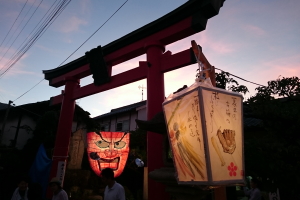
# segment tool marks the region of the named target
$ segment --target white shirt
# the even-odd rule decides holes
[[[104,192],[104,200],[125,200],[125,192],[123,186],[116,182],[115,182],[113,186],[110,189],[107,185]]]
[[[62,189],[55,195],[53,195],[52,200],[68,200],[68,196],[66,192]]]
[[[244,188],[244,192],[245,194],[250,196],[250,199],[248,200],[261,200],[261,194],[259,189],[257,188],[252,189],[248,190],[245,186]]]
[[[28,200],[27,195],[28,191],[28,187],[26,190],[24,196],[24,198],[21,197],[19,193],[19,188],[16,188],[11,199],[12,200]]]

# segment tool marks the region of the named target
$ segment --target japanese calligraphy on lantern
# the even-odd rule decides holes
[[[214,185],[240,184],[244,182],[244,168],[243,145],[242,112],[242,95],[236,93],[213,87],[209,81],[204,82],[197,82],[188,88],[176,94],[170,95],[163,104],[163,106],[170,144],[173,155],[173,159],[177,173],[177,178],[179,183],[184,184]]]
[[[128,157],[129,149],[129,134],[122,132],[91,132],[87,134],[87,141],[88,145],[87,150],[89,162],[92,169],[99,177],[101,172],[104,168],[112,168],[114,172],[115,177],[119,176],[123,171]]]
[[[203,89],[202,90],[203,104],[208,106],[204,106],[204,109],[209,152],[211,158],[212,181],[232,180],[243,179],[243,149],[242,145],[243,141],[242,130],[242,97],[233,93],[226,93],[216,90]]]
[[[170,102],[164,106],[164,110],[167,123],[170,142],[171,147],[173,154],[173,159],[176,166],[177,174],[178,181],[182,182],[189,181],[207,181],[207,173],[204,150],[202,127],[202,124],[200,114],[200,107],[199,102],[198,91],[196,90],[182,97]]]

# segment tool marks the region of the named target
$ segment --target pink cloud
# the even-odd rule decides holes
[[[88,23],[87,22],[75,16],[73,16],[66,20],[62,23],[61,22],[59,30],[64,33],[68,33],[76,31],[79,29],[80,25],[84,25]]]
[[[295,55],[293,56],[280,58],[270,61],[264,63],[263,65],[264,65],[267,67],[272,68],[272,73],[276,72],[277,78],[280,74],[282,78],[283,77],[289,77],[296,76],[300,77],[300,53],[299,55]]]
[[[255,36],[262,36],[266,35],[266,31],[259,27],[252,25],[247,25],[243,27],[245,31]]]
[[[210,37],[207,31],[202,31],[204,32],[201,32],[181,40],[171,44],[167,46],[167,50],[169,50],[173,52],[174,53],[179,52],[191,47],[191,41],[194,40],[203,48],[203,52],[212,51],[212,53],[221,55],[226,54],[232,53],[238,49],[240,45],[234,43],[230,43],[224,40],[217,40],[214,38]]]
[[[0,69],[1,69],[0,73],[1,75],[4,71],[5,73],[5,75],[3,77],[4,79],[12,76],[16,76],[22,74],[28,74],[37,76],[41,76],[41,74],[39,73],[34,72],[23,69],[27,66],[22,63],[22,62],[25,58],[29,56],[28,52],[27,54],[26,52],[19,61],[15,64],[6,72],[5,71],[10,65],[11,63],[9,58],[8,60],[8,56],[2,58],[0,65]],[[2,52],[3,48],[1,49],[0,47],[0,52]],[[12,51],[14,50],[11,50],[8,52]]]

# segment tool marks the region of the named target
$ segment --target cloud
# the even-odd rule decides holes
[[[257,26],[251,25],[247,25],[243,27],[244,30],[249,33],[255,36],[264,36],[266,35],[266,31],[261,28]]]
[[[300,54],[298,55],[294,55],[292,56],[279,58],[274,60],[268,61],[262,64],[268,68],[272,68],[271,72],[269,73],[275,74],[275,77],[279,77],[277,76],[281,75],[281,77],[289,77],[296,76],[300,77]]]
[[[27,66],[26,65],[22,63],[22,59],[23,60],[29,56],[29,55],[30,54],[26,53],[20,58],[20,60],[15,63],[6,73],[5,70],[7,70],[10,65],[8,64],[11,64],[10,59],[8,59],[8,56],[2,58],[0,65],[0,70],[1,68],[0,74],[4,73],[5,71],[5,75],[0,78],[9,78],[12,76],[16,76],[22,74],[40,76],[41,74],[39,73],[30,71],[23,69]],[[11,50],[7,52],[11,52],[15,53],[14,50],[11,49]],[[0,53],[1,53],[3,49],[0,48]]]
[[[72,16],[72,17],[68,19],[62,23],[61,22],[59,30],[64,33],[68,33],[73,32],[79,30],[80,25],[84,25],[88,23],[86,21],[79,18],[75,16]]]
[[[167,50],[169,50],[173,52],[173,53],[182,51],[187,49],[191,47],[191,40],[195,40],[198,45],[202,46],[203,50],[204,53],[208,51],[212,51],[213,54],[222,55],[231,53],[235,51],[239,48],[240,45],[236,43],[230,43],[227,39],[227,41],[214,38],[209,36],[208,31],[204,31],[191,36],[171,44],[167,46]]]

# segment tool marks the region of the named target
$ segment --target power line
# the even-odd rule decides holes
[[[31,47],[36,41],[38,39],[41,37],[41,33],[43,34],[53,22],[48,26],[50,18],[54,15],[55,11],[56,10],[58,9],[58,5],[56,5],[54,9],[52,9],[55,4],[56,4],[57,0],[56,0],[48,10],[41,20],[39,22],[32,31],[23,42],[19,48],[18,48],[16,53],[12,56],[6,66],[13,65],[15,60],[16,63]],[[41,22],[43,23],[39,26],[37,30],[36,29],[37,27]],[[50,13],[47,17],[47,15],[50,10],[52,11]],[[42,22],[42,20],[46,17],[46,19]],[[35,31],[35,32],[32,36],[31,34]],[[30,35],[31,37],[32,38],[28,39]],[[64,6],[63,10],[65,8]],[[43,29],[47,28],[46,29],[46,30]],[[26,43],[25,44],[25,45],[22,44]],[[1,74],[0,76],[1,78]]]
[[[0,74],[0,78],[9,70],[15,65],[15,64],[33,45],[44,33],[55,20],[61,13],[66,7],[70,2],[72,0],[65,0],[55,6],[54,10],[51,11],[51,15],[47,17],[48,18],[44,21],[42,26],[37,31],[28,41],[21,49],[20,51],[16,53],[6,66],[7,66],[7,68],[4,72]]]
[[[216,69],[221,71],[227,73],[232,76],[242,80],[246,82],[247,82],[260,86],[267,87],[265,86],[260,84],[250,81],[247,80],[238,76],[232,74],[221,69],[215,68]]]
[[[111,19],[128,1],[129,0],[127,0],[110,16],[99,28],[80,45],[71,55],[67,57],[68,58],[64,60],[58,67],[60,66],[70,57],[80,48],[94,35]],[[38,85],[44,80],[45,80],[44,78],[41,80],[31,88],[25,92],[13,101],[14,102],[19,99],[33,89]],[[1,74],[0,77],[1,79]]]
[[[9,30],[2,42],[1,41],[0,48],[1,46],[7,37],[14,25],[18,19],[23,10],[26,5],[28,1],[29,0],[27,0],[23,6],[17,17],[12,25]]]
[[[1,57],[0,62],[3,59],[6,54],[11,48],[12,46],[19,37],[22,32],[29,22],[33,16],[36,12],[40,5],[40,4],[44,1],[42,0],[32,14],[25,24],[20,31],[14,40],[6,51],[4,55]],[[32,8],[35,2],[34,0],[34,2],[26,14],[21,22],[21,24],[29,12]],[[14,33],[11,35],[14,35],[15,31]],[[18,26],[17,29],[19,28]],[[1,68],[0,71],[2,70]]]
[[[115,14],[129,1],[127,0],[111,15],[95,32],[82,43],[79,47],[64,60],[58,67],[60,66],[73,55],[73,54],[77,52],[77,50],[81,48],[88,40],[102,28]]]
[[[19,99],[30,91],[38,85],[44,80],[46,80],[44,78],[42,79],[36,84],[28,90],[21,95],[12,102],[14,102]]]

